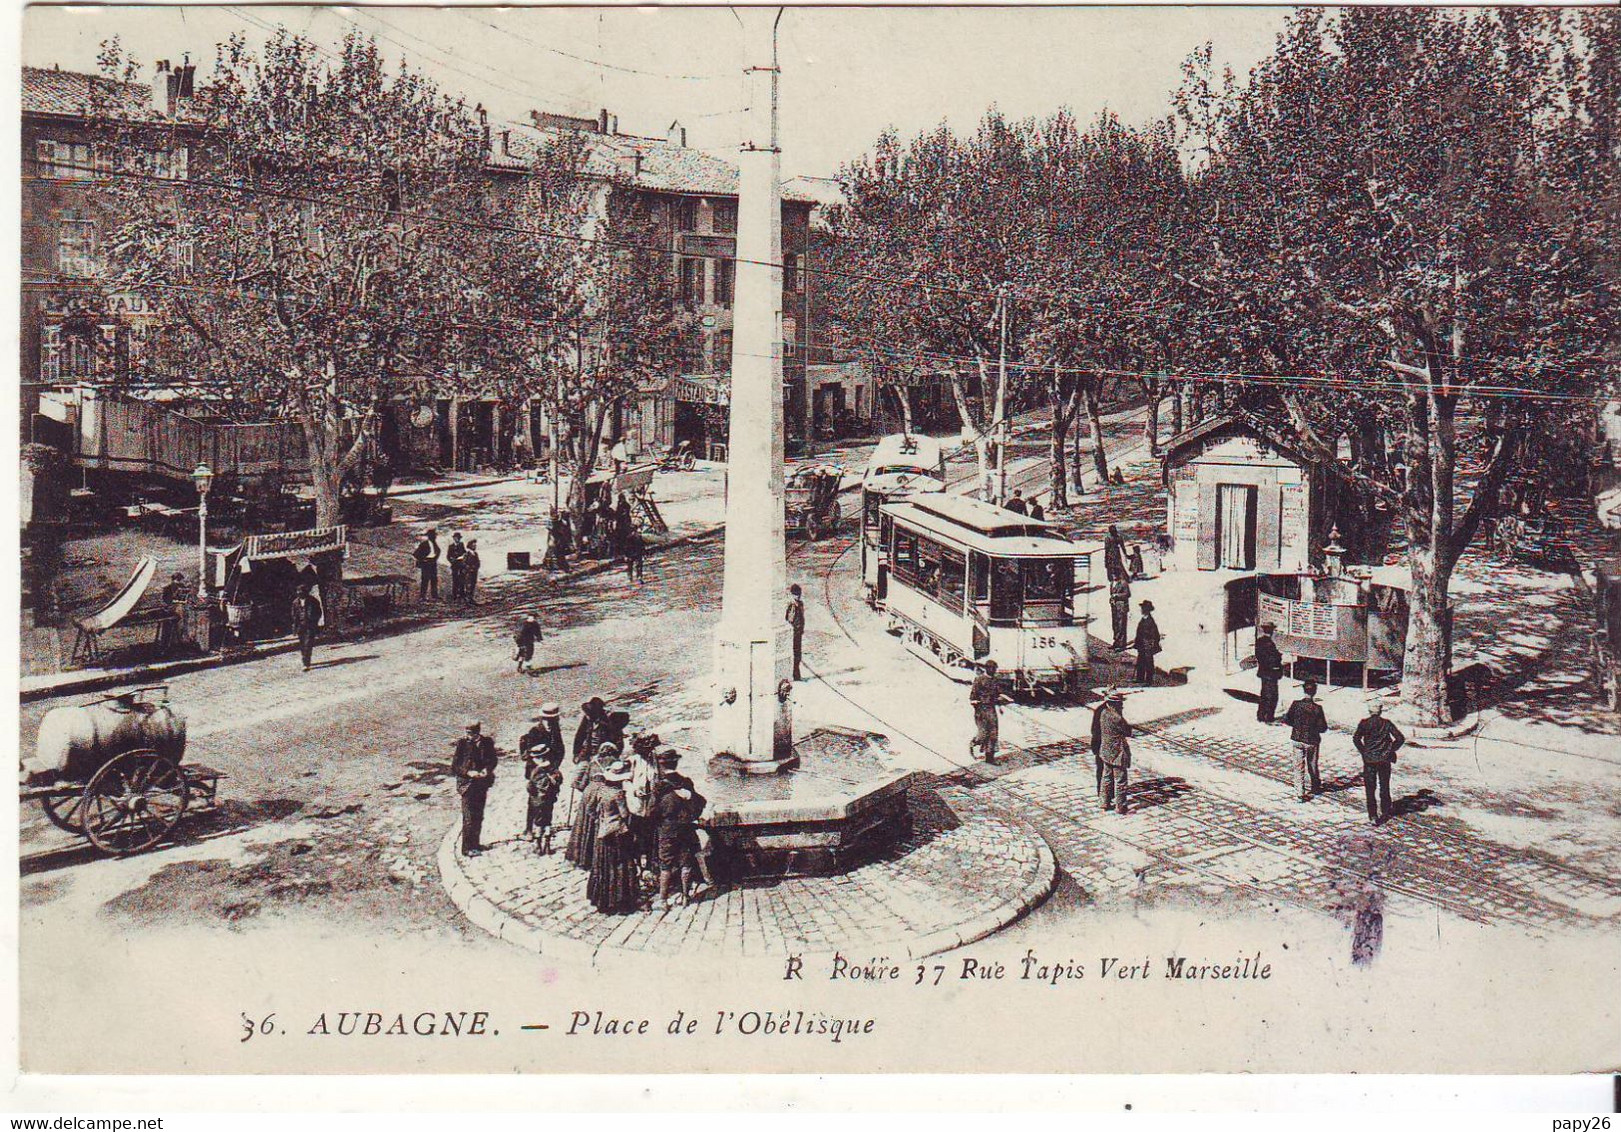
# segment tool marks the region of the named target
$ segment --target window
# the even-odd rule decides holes
[[[96,227],[94,222],[75,210],[64,210],[58,225],[57,257],[57,269],[61,274],[77,277],[86,277],[96,274],[95,251]]]
[[[678,198],[671,204],[673,228],[679,232],[691,232],[697,229],[697,200],[692,198]]]
[[[734,289],[736,266],[735,260],[730,259],[722,260],[716,259],[714,263],[714,302],[723,307],[731,307]]]
[[[690,308],[701,304],[704,300],[703,260],[683,257],[680,261],[680,280],[679,289],[682,302]]]
[[[171,180],[187,180],[189,175],[189,147],[181,145],[171,150],[160,150],[152,153],[151,166],[154,176]]]
[[[731,234],[737,232],[738,210],[738,205],[736,201],[730,200],[717,200],[712,203],[713,231],[722,234]]]
[[[1023,600],[1020,565],[1019,560],[991,559],[990,620],[995,621],[1017,621],[1021,613]]]
[[[193,241],[189,240],[176,241],[170,248],[170,281],[180,283],[189,282],[193,276],[195,251]]]
[[[918,560],[917,536],[901,529],[894,532],[893,548],[891,552],[891,567],[894,573],[904,580],[910,582],[915,579]]]
[[[981,554],[973,554],[970,559],[971,569],[972,599],[977,603],[985,603],[989,601],[990,585],[990,574],[988,558]]]
[[[784,289],[791,292],[797,292],[801,289],[798,266],[800,258],[795,254],[790,253],[783,256],[784,273]]]
[[[41,139],[37,144],[36,153],[38,173],[42,177],[71,180],[89,180],[95,176],[98,168],[93,147],[88,143],[73,143]]]
[[[732,330],[722,330],[714,334],[714,370],[730,370],[732,363],[734,336]]]
[[[963,556],[950,550],[942,550],[939,583],[939,597],[943,605],[954,612],[960,613],[963,609],[966,583],[966,562]]]
[[[94,376],[96,370],[95,343],[93,339],[82,334],[65,333],[61,324],[41,327],[41,380],[48,382],[68,382]]]
[[[1066,559],[1028,560],[1023,563],[1023,589],[1026,602],[1065,602],[1069,599],[1073,573],[1072,562]]]

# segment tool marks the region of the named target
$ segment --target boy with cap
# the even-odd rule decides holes
[[[701,851],[696,823],[708,802],[690,779],[679,772],[680,753],[668,748],[657,753],[658,793],[652,808],[652,819],[655,829],[656,856],[659,898],[667,909],[685,903],[692,888],[695,873],[701,873],[706,886],[712,887],[706,854]],[[674,891],[678,875],[680,879],[680,891]],[[700,888],[692,893],[699,896],[707,888]]]
[[[541,627],[535,614],[530,613],[523,618],[514,634],[516,649],[517,670],[520,674],[526,672],[526,667],[533,662],[536,643],[544,639]]]
[[[550,853],[555,803],[560,793],[563,781],[561,767],[566,753],[560,727],[560,708],[555,702],[542,705],[539,721],[519,739],[519,753],[523,756],[528,800],[526,813],[525,836],[534,840],[540,853]]]
[[[1315,698],[1319,685],[1309,680],[1302,684],[1303,697],[1291,704],[1282,721],[1291,728],[1291,742],[1294,749],[1294,785],[1300,801],[1309,801],[1311,797],[1322,790],[1319,768],[1319,760],[1321,739],[1328,727],[1324,710]]]

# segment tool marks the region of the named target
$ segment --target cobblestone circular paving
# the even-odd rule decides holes
[[[470,859],[459,855],[459,825],[449,831],[439,853],[439,868],[451,898],[470,920],[506,941],[549,956],[576,962],[614,952],[664,958],[685,955],[761,956],[883,946],[891,955],[919,958],[978,940],[1019,918],[1051,893],[1058,877],[1055,857],[1039,833],[1015,819],[983,810],[959,817],[932,789],[919,785],[911,791],[912,834],[884,856],[838,877],[795,878],[734,888],[686,907],[613,916],[599,914],[585,899],[586,872],[567,863],[561,851],[566,831],[548,856],[518,837],[524,805],[521,783],[497,784],[490,797],[485,826],[486,852]]]

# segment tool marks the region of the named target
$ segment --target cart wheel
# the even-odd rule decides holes
[[[691,471],[695,469],[696,461],[694,456],[689,452],[684,452],[680,458],[680,470],[685,471]]]
[[[103,766],[86,785],[82,810],[87,837],[97,848],[120,856],[150,848],[175,827],[186,808],[189,787],[185,776],[173,762],[151,750],[125,752]]]
[[[63,830],[82,837],[85,833],[83,817],[83,793],[76,790],[71,793],[47,795],[40,799],[43,811],[52,824]]]

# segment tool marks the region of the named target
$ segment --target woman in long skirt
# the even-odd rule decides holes
[[[569,862],[581,868],[590,868],[601,809],[602,777],[604,770],[619,759],[619,748],[605,743],[598,748],[596,757],[583,765],[575,781],[575,790],[580,793],[565,855]]]
[[[629,813],[622,785],[630,779],[630,766],[621,761],[604,771],[598,798],[598,820],[586,891],[587,898],[598,911],[607,914],[625,914],[636,911],[640,904],[640,887],[635,842],[629,828]]]

